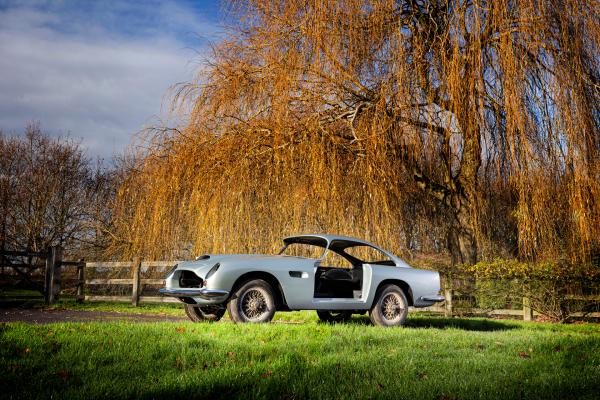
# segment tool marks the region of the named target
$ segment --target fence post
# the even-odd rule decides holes
[[[453,315],[452,293],[452,288],[448,288],[444,290],[445,304],[445,316],[448,317],[452,317]]]
[[[45,286],[45,300],[46,304],[53,304],[58,298],[60,292],[61,282],[62,247],[58,246],[53,246],[49,249],[46,261]]]
[[[84,259],[80,259],[77,268],[77,277],[78,281],[77,288],[77,295],[76,299],[77,303],[83,303],[83,302],[85,298],[85,275],[84,271],[85,267],[85,263]]]
[[[132,276],[132,305],[137,307],[139,302],[139,298],[141,293],[140,287],[140,283],[141,257],[135,257],[133,261]]]
[[[44,295],[44,300],[46,304],[49,304],[50,298],[50,287],[51,287],[50,283],[52,264],[53,266],[52,257],[52,249],[50,246],[47,250],[47,254],[45,260]]]
[[[528,297],[523,297],[523,320],[526,321],[532,321],[533,319],[533,311],[531,308],[530,302],[530,298]]]

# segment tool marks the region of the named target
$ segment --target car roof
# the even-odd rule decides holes
[[[283,238],[284,242],[290,241],[296,238],[308,238],[312,237],[325,239],[328,244],[335,240],[340,240],[357,243],[358,244],[362,244],[370,246],[376,248],[380,247],[364,240],[363,240],[347,236],[332,234],[298,234],[300,235],[295,235]]]
[[[364,245],[372,247],[382,252],[391,258],[395,262],[397,266],[410,266],[395,255],[376,245],[367,241],[347,236],[332,234],[299,234],[301,235],[288,236],[283,239],[284,243],[293,242],[293,239],[313,238],[317,238],[322,239],[326,241],[325,247],[329,248],[331,242],[338,240],[343,241],[354,243],[360,245]],[[314,243],[316,245],[320,244]]]

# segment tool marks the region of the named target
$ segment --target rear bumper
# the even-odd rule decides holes
[[[221,300],[223,301],[227,299],[229,292],[224,290],[218,290],[202,288],[194,289],[195,288],[177,289],[163,289],[165,288],[159,290],[159,293],[166,296],[181,298],[185,297],[198,298],[206,300],[211,300],[211,302],[217,302]]]

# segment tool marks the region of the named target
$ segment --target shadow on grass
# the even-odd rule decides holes
[[[418,317],[407,319],[405,326],[412,328],[429,328],[444,329],[451,328],[472,331],[497,331],[517,329],[521,329],[520,325],[514,324],[507,321],[497,321],[489,319],[445,318],[446,317]]]
[[[408,318],[404,326],[408,328],[422,328],[445,329],[451,328],[455,329],[459,329],[467,331],[499,331],[517,329],[522,329],[520,325],[512,323],[508,321],[497,321],[489,319],[453,318],[438,317],[436,316],[426,317],[419,316]],[[371,325],[370,319],[366,316],[355,316],[349,321],[344,324]]]
[[[37,298],[31,297],[33,298],[0,298],[0,309],[23,308],[21,309],[35,308],[39,308],[44,307],[45,303],[43,297]]]

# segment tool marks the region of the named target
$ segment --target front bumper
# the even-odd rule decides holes
[[[218,290],[202,288],[195,289],[191,288],[181,289],[168,289],[164,288],[159,290],[159,293],[166,296],[181,298],[189,297],[194,298],[199,298],[205,300],[209,300],[216,303],[217,302],[226,300],[230,292],[223,290]]]

